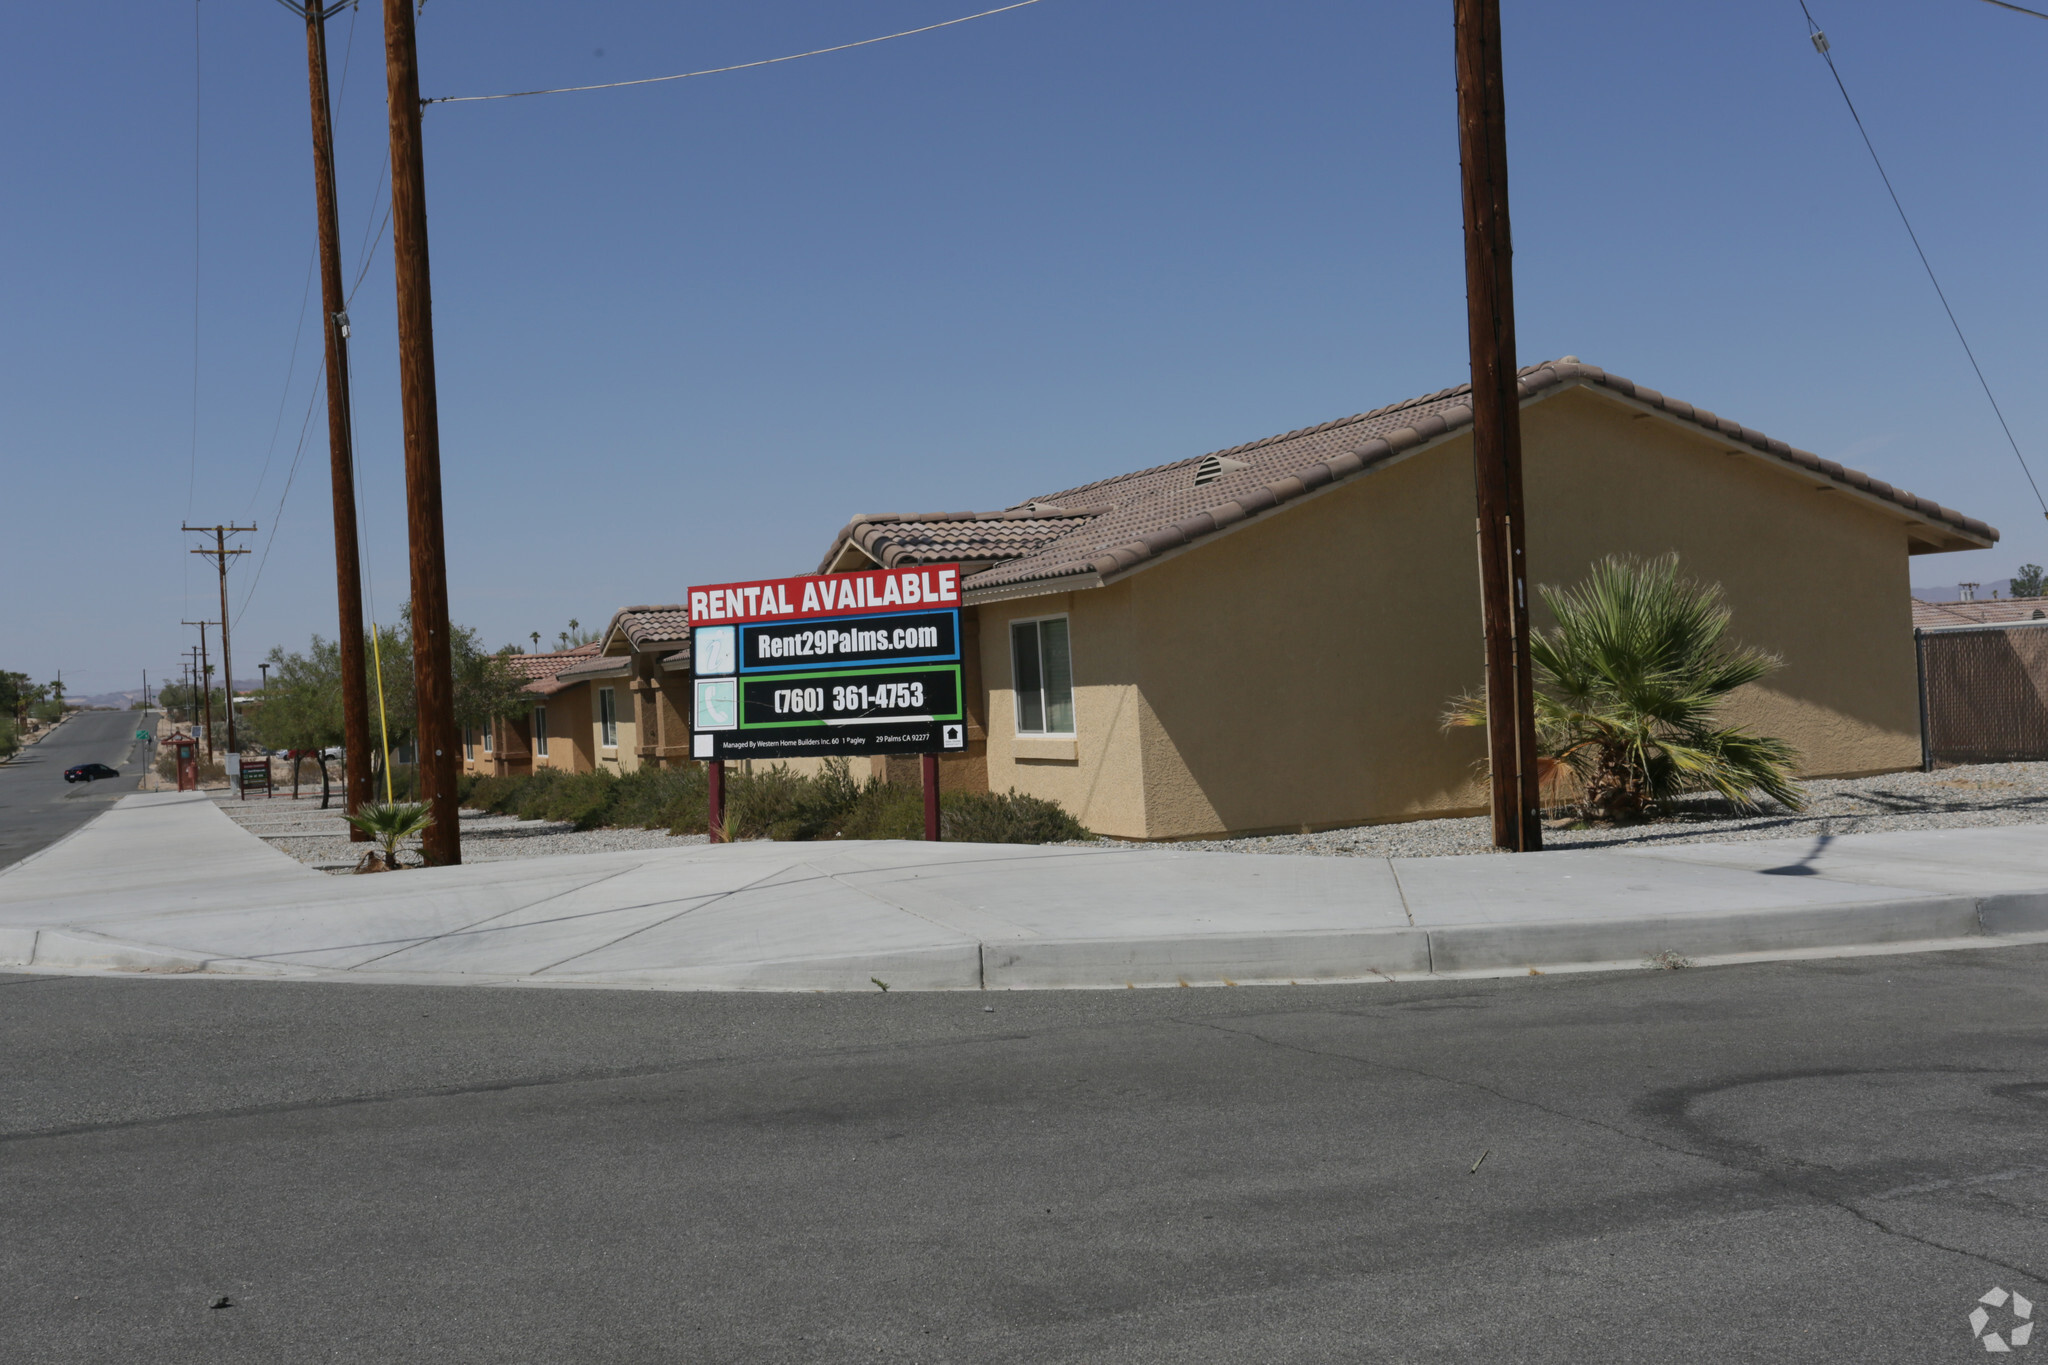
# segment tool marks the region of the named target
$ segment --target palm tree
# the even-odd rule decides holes
[[[433,823],[428,804],[400,802],[365,806],[356,813],[344,817],[350,825],[370,835],[380,846],[383,870],[396,870],[400,867],[397,856],[404,840],[417,837]],[[378,852],[372,852],[366,859],[367,864],[380,857]]]
[[[1798,755],[1786,742],[1720,723],[1719,710],[1733,692],[1774,672],[1783,662],[1770,653],[1725,639],[1731,619],[1719,587],[1680,577],[1677,555],[1649,560],[1610,556],[1597,562],[1584,582],[1568,590],[1545,586],[1538,590],[1558,624],[1533,633],[1531,643],[1538,749],[1554,776],[1571,775],[1582,788],[1588,813],[1611,819],[1641,818],[1686,792],[1714,792],[1735,803],[1751,804],[1758,793],[1797,811],[1805,802],[1792,774]],[[1484,691],[1455,698],[1445,714],[1446,725],[1485,726]]]
[[[538,631],[530,632],[530,638],[537,651],[541,637]]]

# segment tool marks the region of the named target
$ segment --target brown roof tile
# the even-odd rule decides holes
[[[1052,493],[1003,512],[858,517],[840,533],[820,567],[827,571],[850,543],[884,565],[954,558],[990,566],[969,574],[962,585],[970,590],[1007,587],[1080,575],[1109,577],[1332,483],[1351,478],[1472,422],[1468,385],[1462,385],[1358,415],[1292,431],[1213,453],[1240,465],[1197,487],[1193,471],[1205,456],[1181,460]],[[1999,532],[1985,523],[1593,366],[1568,358],[1525,368],[1519,375],[1524,403],[1551,391],[1582,384],[1603,388],[1821,477],[1889,501],[1973,540],[1995,543]]]
[[[689,623],[687,607],[683,604],[633,606],[620,609],[614,616],[600,640],[604,653],[636,652],[689,639]]]
[[[1983,601],[1934,603],[1915,598],[1912,602],[1913,623],[1916,628],[1931,628],[2010,623],[2041,619],[2048,620],[2048,598],[2014,598]]]

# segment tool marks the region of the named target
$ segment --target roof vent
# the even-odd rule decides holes
[[[1210,455],[1202,459],[1198,464],[1193,482],[1197,487],[1220,480],[1225,473],[1248,469],[1251,467],[1247,462],[1217,455]]]

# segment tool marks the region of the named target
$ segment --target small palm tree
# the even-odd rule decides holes
[[[541,639],[541,635],[538,631],[530,632],[530,638],[537,651],[537,649]]]
[[[1585,582],[1571,589],[1539,589],[1558,625],[1531,634],[1538,749],[1552,772],[1577,778],[1589,813],[1612,819],[1639,818],[1681,794],[1711,791],[1737,803],[1750,803],[1758,793],[1797,811],[1805,802],[1792,776],[1798,755],[1786,742],[1719,723],[1719,710],[1733,692],[1774,672],[1782,663],[1775,655],[1725,639],[1731,618],[1718,587],[1681,577],[1675,553],[1647,561],[1612,556],[1597,562]],[[1446,725],[1485,726],[1484,691],[1455,698],[1445,714]]]
[[[430,808],[426,803],[397,802],[368,805],[355,813],[344,817],[350,825],[367,833],[378,843],[384,868],[395,871],[400,867],[397,858],[402,843],[423,833],[432,823]]]

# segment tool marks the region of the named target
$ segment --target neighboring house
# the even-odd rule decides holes
[[[1917,628],[1936,628],[1973,625],[2004,624],[2023,621],[2048,619],[2048,598],[2017,598],[1935,603],[1912,598],[1912,625]]]
[[[574,722],[589,738],[595,766],[622,774],[644,765],[679,766],[690,762],[687,724],[688,642],[687,609],[681,605],[642,605],[618,610],[587,657],[557,673],[555,680],[567,690],[581,691]]]
[[[1471,814],[1485,808],[1482,734],[1442,728],[1446,700],[1483,683],[1468,385],[1374,411],[1043,496],[999,512],[857,517],[837,536],[819,572],[963,561],[977,767],[971,785],[1055,798],[1098,833],[1153,840]],[[1781,654],[1786,667],[1738,698],[1737,718],[1797,746],[1809,776],[1911,769],[1920,763],[1916,668],[1908,617],[1908,556],[1991,546],[1998,533],[1986,524],[1569,357],[1520,373],[1530,585],[1575,583],[1601,555],[1680,553],[1687,573],[1724,586],[1737,638]],[[1830,611],[1816,613],[1804,584],[1832,583]]]
[[[598,652],[594,643],[569,650],[501,656],[516,675],[527,680],[525,690],[540,699],[525,716],[499,719],[488,726],[466,731],[462,737],[462,770],[480,776],[525,775],[543,766],[585,772],[596,765],[586,742],[579,761],[578,741],[589,737],[582,733],[581,708],[587,704],[576,684],[558,681],[562,669],[591,660]]]

